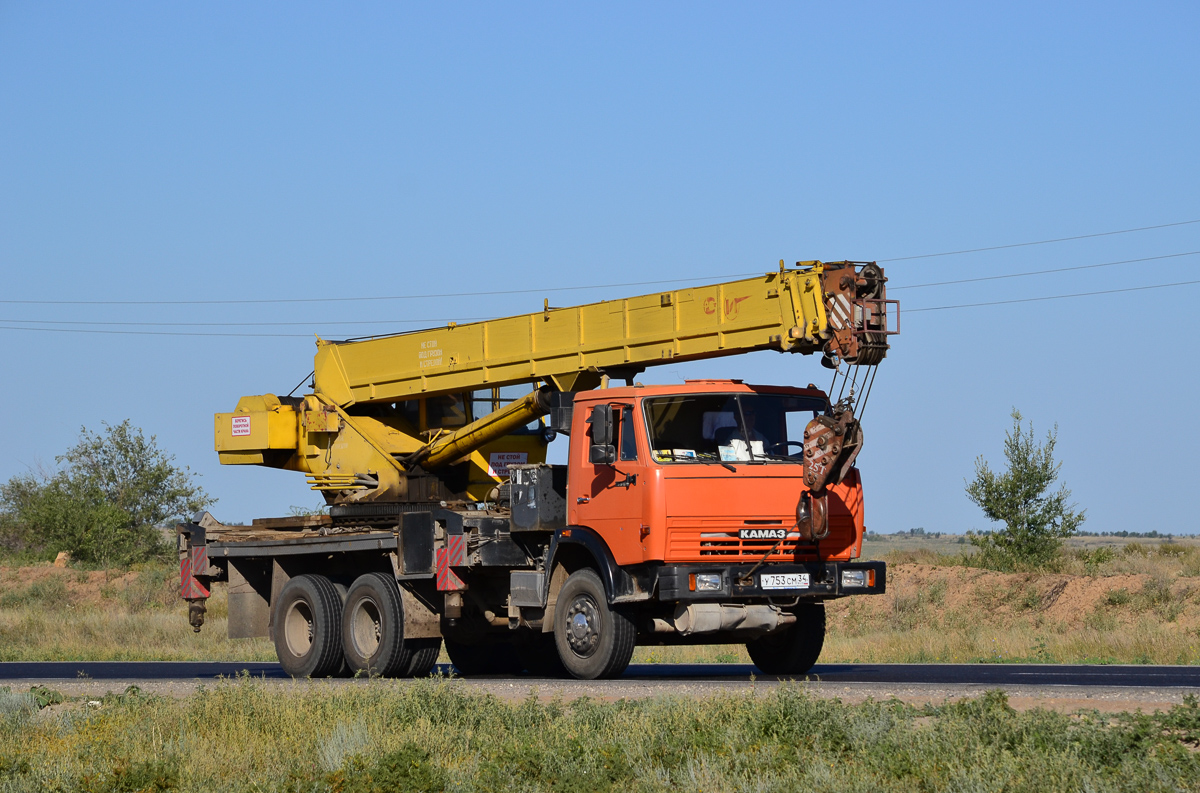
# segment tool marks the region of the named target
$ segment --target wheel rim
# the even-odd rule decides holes
[[[295,657],[301,657],[307,654],[312,646],[314,621],[311,608],[308,603],[303,600],[297,600],[289,606],[284,621],[284,638],[288,649]]]
[[[369,659],[374,656],[378,649],[381,641],[383,624],[380,610],[377,604],[370,598],[364,598],[355,605],[351,617],[351,635],[357,652],[363,659]]]
[[[571,603],[566,613],[566,638],[571,649],[578,657],[588,657],[596,651],[599,642],[600,628],[600,615],[596,602],[588,595],[579,595]]]

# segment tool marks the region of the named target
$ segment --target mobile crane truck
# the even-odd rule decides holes
[[[328,514],[258,519],[250,525],[224,525],[205,512],[179,527],[182,593],[193,629],[200,631],[214,582],[227,585],[229,637],[271,637],[284,671],[296,677],[363,673],[394,677],[429,674],[443,645],[460,675],[527,672],[598,680],[622,674],[637,644],[745,643],[755,664],[766,674],[802,675],[817,661],[825,636],[825,600],[885,591],[885,563],[859,560],[864,529],[863,488],[855,461],[864,437],[856,413],[899,325],[899,302],[887,299],[884,271],[872,262],[780,262],[779,270],[754,278],[518,316],[339,343],[318,339],[311,393],[301,397],[248,396],[215,418],[215,448],[222,464],[267,466],[302,472],[328,505]],[[689,380],[680,385],[645,385],[633,381],[646,367],[770,350],[779,353],[819,354],[835,376],[829,395],[815,386],[757,386],[737,380]],[[560,433],[570,436],[567,465],[545,465],[547,444]]]

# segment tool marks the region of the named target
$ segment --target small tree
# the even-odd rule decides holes
[[[966,485],[967,497],[982,509],[989,520],[1004,523],[1004,529],[970,536],[971,542],[980,549],[980,560],[985,566],[1006,570],[1043,567],[1057,559],[1063,538],[1072,535],[1085,520],[1085,510],[1075,511],[1075,504],[1068,504],[1071,492],[1063,485],[1051,495],[1048,491],[1058,477],[1061,463],[1055,463],[1053,455],[1057,439],[1057,426],[1047,434],[1044,444],[1037,443],[1031,421],[1027,432],[1024,427],[1022,415],[1014,408],[1012,412],[1013,428],[1006,435],[1004,453],[1009,469],[999,474],[992,471],[981,455],[975,462],[975,479]]]
[[[192,474],[187,466],[177,467],[172,456],[157,447],[156,436],[145,437],[141,429],[133,426],[128,418],[116,426],[104,425],[103,435],[82,427],[79,442],[56,460],[66,464],[69,478],[81,487],[98,491],[105,502],[127,513],[130,525],[151,527],[171,518],[186,516],[214,502],[203,489],[192,482]]]
[[[189,468],[175,466],[173,457],[159,449],[154,436],[147,438],[127,420],[116,426],[104,425],[103,434],[83,429],[78,443],[56,460],[64,467],[53,473],[42,471],[19,475],[0,486],[0,538],[7,546],[55,552],[66,550],[79,560],[103,566],[127,564],[144,560],[166,550],[155,527],[168,519],[189,514],[212,503],[212,499],[194,482]]]

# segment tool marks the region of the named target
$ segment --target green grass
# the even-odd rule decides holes
[[[183,699],[152,697],[136,691],[107,696],[96,706],[74,701],[38,712],[27,699],[0,713],[0,791],[337,791],[345,793],[376,791],[796,791],[1171,791],[1200,789],[1200,709],[1194,699],[1165,713],[1101,715],[1094,712],[1013,711],[1002,693],[938,707],[915,708],[894,700],[851,705],[816,697],[795,686],[753,694],[648,699],[607,703],[590,700],[508,703],[440,680],[403,684],[375,681],[346,686],[278,686],[239,680],[216,685]]]

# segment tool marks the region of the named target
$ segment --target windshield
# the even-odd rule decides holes
[[[656,462],[801,462],[803,431],[809,421],[827,409],[827,402],[823,398],[784,395],[735,394],[702,394],[645,399],[644,408],[652,454]]]

